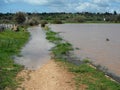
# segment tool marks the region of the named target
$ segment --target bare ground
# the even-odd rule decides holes
[[[17,78],[22,77],[24,80],[20,86],[21,87],[16,90],[75,90],[75,84],[74,79],[73,81],[74,76],[73,74],[69,72],[65,69],[64,68],[59,66],[59,64],[53,60],[50,60],[47,64],[43,65],[40,69],[33,71],[24,70],[19,73]]]

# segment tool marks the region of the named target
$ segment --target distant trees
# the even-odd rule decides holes
[[[26,18],[25,13],[22,12],[18,12],[16,13],[14,18],[17,24],[23,24],[25,22]]]
[[[59,19],[55,19],[55,21],[54,19],[52,23],[55,24],[62,24],[63,22]]]
[[[15,13],[4,13],[6,14],[0,13],[0,23],[14,23],[16,22],[18,24],[23,24],[23,23],[31,25],[37,25],[41,22],[42,22],[44,27],[44,23],[41,21],[47,21],[49,23],[61,24],[62,23],[82,23],[91,22],[95,22],[99,23],[100,22],[119,23],[120,21],[120,14],[115,11],[112,13],[108,12],[102,13],[98,12],[100,13],[81,12],[73,13],[67,13],[63,12],[59,13],[28,13],[18,12],[14,14]]]
[[[118,12],[114,11],[114,15],[117,15],[117,13]]]
[[[118,15],[116,20],[118,20],[116,21],[120,23],[120,15]]]
[[[74,21],[78,23],[82,23],[85,22],[85,16],[76,16],[78,17],[74,17]]]

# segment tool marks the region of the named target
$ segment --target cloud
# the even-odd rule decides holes
[[[32,4],[37,5],[44,5],[50,2],[51,1],[53,0],[4,0],[5,3],[11,3],[18,2],[22,2],[30,4],[34,5]]]
[[[4,0],[5,3],[8,3],[17,1],[19,0]]]
[[[120,0],[90,0],[92,1],[82,2],[83,3],[79,2],[78,6],[74,9],[77,11],[81,11],[94,12],[112,12],[116,10],[116,11],[120,12],[119,7],[120,9],[120,4],[117,3],[120,3]]]
[[[65,0],[4,0],[5,3],[11,3],[18,2],[22,2],[34,5],[50,5],[51,4],[58,5],[65,2],[63,1]]]
[[[40,5],[44,5],[50,2],[47,0],[24,0],[22,1],[30,4]]]
[[[26,3],[30,5],[39,6],[44,6],[46,9],[46,7],[51,9],[50,10],[61,12],[61,11],[64,12],[77,12],[81,11],[80,12],[84,11],[93,12],[104,12],[108,11],[113,12],[115,10],[118,12],[120,12],[120,0],[4,0],[5,3],[12,3],[19,2]]]

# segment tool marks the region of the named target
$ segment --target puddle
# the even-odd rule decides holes
[[[46,37],[45,32],[40,28],[42,27],[31,27],[33,28],[29,28],[28,31],[29,31],[31,35],[30,40],[23,48],[20,55],[22,56],[20,57],[15,57],[15,62],[17,63],[25,66],[25,68],[30,69],[32,69],[33,70],[38,68],[44,64],[49,60],[50,60],[50,55],[48,54],[50,54],[49,50],[51,49],[53,45],[46,40],[45,37]]]

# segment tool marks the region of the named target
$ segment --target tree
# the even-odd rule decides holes
[[[19,24],[23,24],[25,21],[26,20],[25,13],[21,12],[17,12],[15,15],[15,21]]]
[[[120,22],[120,15],[118,15],[117,18],[117,22]]]
[[[117,15],[117,13],[118,12],[114,11],[114,15]]]

